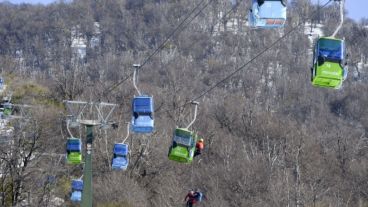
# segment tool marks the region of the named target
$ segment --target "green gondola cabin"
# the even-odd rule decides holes
[[[345,49],[344,40],[328,37],[322,37],[316,42],[313,54],[313,66],[311,69],[311,77],[312,85],[319,87],[332,88],[336,89],[340,88],[347,75],[347,69],[345,68],[346,64],[344,58],[345,54]]]
[[[11,103],[7,103],[9,102],[3,104],[4,108],[3,114],[6,116],[10,116],[12,113],[12,108],[13,108]]]
[[[0,104],[0,110],[2,113],[2,118],[6,118],[10,116],[11,115],[12,115],[13,108],[13,104],[6,100],[5,101],[3,100]]]
[[[197,136],[195,133],[184,128],[176,128],[174,133],[173,142],[169,150],[169,154],[168,155],[169,159],[175,161],[183,163],[191,163],[193,160],[193,158],[195,150],[195,144],[197,140]]]

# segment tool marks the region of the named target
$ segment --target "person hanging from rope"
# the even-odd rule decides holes
[[[197,142],[196,144],[194,156],[195,157],[201,154],[203,149],[204,149],[204,139],[202,138],[200,138]]]
[[[190,190],[186,196],[184,200],[185,203],[186,201],[186,207],[192,207],[196,202],[196,200],[194,196],[195,194],[194,190]]]
[[[205,199],[207,200],[207,198],[198,188],[196,191],[190,190],[186,196],[184,201],[186,202],[186,207],[194,207],[192,206],[198,202],[204,201],[202,200]]]

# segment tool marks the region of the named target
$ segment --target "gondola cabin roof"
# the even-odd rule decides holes
[[[337,61],[345,59],[344,58],[344,40],[330,37],[322,37],[317,40],[318,55],[321,56],[322,56],[328,60],[333,60]]]
[[[83,180],[79,179],[73,179],[72,182],[72,190],[75,191],[82,191],[83,189]]]
[[[176,128],[175,131],[174,137],[173,141],[174,141],[178,144],[180,144],[186,146],[192,146],[193,144],[193,139],[192,132],[187,129],[183,128]]]
[[[115,144],[114,145],[114,150],[113,148],[114,154],[120,155],[124,155],[123,156],[128,154],[128,146],[127,144],[117,143]]]
[[[9,102],[5,102],[2,104],[4,108],[12,108],[12,104]]]
[[[133,99],[133,112],[142,113],[152,113],[154,109],[153,108],[153,97],[151,96],[138,96]]]
[[[76,151],[81,151],[81,148],[82,144],[80,139],[76,138],[68,138],[67,141],[67,150]]]

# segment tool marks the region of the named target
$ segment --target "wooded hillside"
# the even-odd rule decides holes
[[[73,206],[70,200],[70,181],[82,175],[82,165],[69,165],[58,154],[65,154],[65,142],[69,136],[65,120],[67,113],[62,100],[100,101],[119,104],[110,118],[118,124],[118,129],[95,127],[95,139],[93,149],[93,178],[94,206],[102,207],[113,206],[134,207],[156,206],[163,207],[184,206],[184,197],[189,189],[200,188],[209,199],[197,205],[215,207],[326,207],[335,206],[368,207],[368,92],[368,20],[359,23],[347,18],[338,36],[345,39],[348,53],[349,75],[342,88],[338,90],[317,88],[310,84],[310,68],[312,64],[311,44],[303,25],[307,23],[322,23],[324,34],[330,35],[338,23],[338,8],[334,2],[320,11],[307,0],[289,0],[287,24],[284,29],[266,30],[250,29],[246,24],[250,1],[238,0],[233,12],[224,15],[232,9],[231,1],[209,0],[180,1],[176,0],[76,0],[71,3],[55,3],[47,6],[39,5],[0,3],[0,66],[8,92],[12,92],[13,104],[30,105],[28,116],[10,121],[15,130],[10,141],[0,144],[0,206]],[[131,121],[131,101],[136,94],[131,77],[134,63],[143,63],[197,5],[204,9],[195,17],[196,11],[139,71],[138,85],[143,93],[153,95],[155,103],[155,131],[152,135],[130,134],[128,141],[131,150],[129,168],[125,171],[111,171],[112,146],[126,135],[126,122]],[[195,99],[200,102],[197,119],[192,128],[205,139],[205,150],[189,165],[170,161],[167,157],[175,127],[184,127],[192,120],[193,110],[190,105],[183,105]],[[241,67],[299,23],[304,24],[229,79],[223,79]],[[72,129],[72,133],[85,141],[85,128]]]

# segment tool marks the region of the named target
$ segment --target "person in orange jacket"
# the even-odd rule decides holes
[[[196,149],[194,155],[194,157],[199,155],[201,154],[203,149],[204,149],[204,142],[203,138],[201,138],[197,141],[196,145]]]

